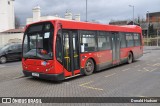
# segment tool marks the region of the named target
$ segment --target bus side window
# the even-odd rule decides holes
[[[120,47],[122,48],[126,48],[126,40],[125,33],[120,33]]]
[[[101,50],[110,50],[111,48],[110,36],[109,36],[108,32],[100,32],[98,36],[98,49]]]
[[[81,52],[93,52],[97,50],[96,36],[96,33],[93,31],[81,31]]]
[[[131,33],[126,33],[126,35],[127,47],[133,47],[134,45],[133,34]]]
[[[59,62],[62,62],[62,47],[63,49],[62,42],[62,36],[59,32],[57,35],[56,44],[56,57]]]
[[[141,45],[140,34],[134,33],[134,38],[135,46],[140,46]]]

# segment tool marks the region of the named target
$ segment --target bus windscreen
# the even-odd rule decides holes
[[[27,28],[29,29],[25,32],[25,36],[23,46],[23,57],[29,59],[27,58],[38,59],[49,60],[53,59],[53,31],[52,29],[54,28],[51,28],[51,24],[40,24],[42,25],[31,26]]]

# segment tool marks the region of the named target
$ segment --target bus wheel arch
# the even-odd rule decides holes
[[[89,58],[93,60],[94,64],[94,72],[97,71],[97,66],[96,62],[94,58]]]
[[[92,58],[88,58],[85,63],[84,72],[85,75],[88,76],[92,74],[96,69],[96,64],[94,59]]]

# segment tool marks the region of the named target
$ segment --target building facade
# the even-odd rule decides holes
[[[33,15],[33,17],[29,18],[26,19],[26,24],[30,24],[35,22],[49,20],[57,19],[61,19],[66,20],[67,19],[68,20],[72,20],[80,21],[80,14],[75,14],[75,18],[73,19],[73,16],[71,12],[67,12],[65,13],[65,17],[64,18],[60,18],[58,15],[52,16],[41,16],[41,10],[39,6],[37,6],[32,9]]]
[[[141,23],[140,25],[142,28],[144,37],[147,37],[147,33],[149,37],[158,37],[156,36],[160,34],[160,12],[154,12],[152,13],[147,13],[146,16],[146,21]]]
[[[0,0],[0,32],[6,31],[6,30],[10,29],[14,29],[15,27],[15,17],[14,13],[15,15],[14,10],[14,0]]]
[[[0,33],[0,46],[4,45],[8,43],[16,43],[14,42],[22,43],[24,31],[24,29],[9,29],[11,30],[7,30],[5,31]]]
[[[148,21],[152,23],[155,22],[160,22],[160,12],[155,12],[153,13],[147,13],[146,16],[146,21],[150,20]]]
[[[147,13],[146,16],[146,20],[141,20],[137,19],[139,20],[138,23],[134,23],[134,25],[140,25],[142,29],[143,36],[146,37],[147,37],[147,33],[149,36],[150,37],[155,37],[160,34],[160,12],[154,12],[152,13]],[[133,21],[131,22],[130,22],[126,20],[122,21],[121,20],[119,21],[112,21],[108,23],[111,25],[132,25]]]

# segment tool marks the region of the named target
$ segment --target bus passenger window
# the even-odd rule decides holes
[[[134,46],[134,42],[133,37],[131,33],[126,33],[126,35],[127,47],[133,47]]]
[[[134,38],[135,46],[140,46],[141,45],[140,34],[134,33]]]
[[[101,50],[110,50],[111,48],[110,36],[105,32],[100,32],[98,36],[98,49]]]
[[[126,40],[125,33],[120,33],[120,42],[121,48],[125,48],[126,46]]]
[[[81,34],[81,52],[90,52],[98,50],[97,49],[97,45],[96,47],[97,44],[96,43],[95,32],[91,31],[82,31]]]

